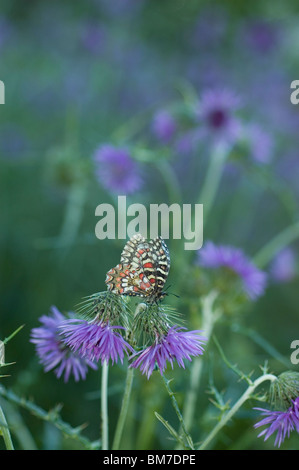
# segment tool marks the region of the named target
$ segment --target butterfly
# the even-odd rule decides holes
[[[169,251],[163,239],[160,237],[146,241],[142,235],[136,234],[128,241],[123,250],[121,256],[120,263],[116,266],[108,271],[105,281],[109,290],[120,295],[139,296],[145,298],[151,303],[162,299],[166,294],[163,289],[169,273],[170,265],[170,260]]]

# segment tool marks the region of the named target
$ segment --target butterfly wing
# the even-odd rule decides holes
[[[149,280],[144,273],[133,269],[131,266],[120,264],[113,268],[107,273],[105,281],[108,287],[108,289],[114,293],[121,295],[127,295],[134,296],[138,295],[142,297],[148,297],[152,289],[152,285]]]
[[[170,268],[170,257],[168,248],[162,237],[158,237],[149,241],[151,248],[153,263],[154,267],[155,287],[155,294],[160,297],[168,276]],[[151,278],[148,272],[147,274],[150,280]]]
[[[140,267],[140,256],[137,256],[139,250],[146,249],[148,244],[147,243],[144,238],[140,234],[136,234],[127,242],[121,254],[121,258],[120,262],[125,265],[129,265],[133,267],[133,268],[138,267]]]
[[[136,234],[127,242],[122,252],[120,264],[113,268],[107,273],[106,282],[108,289],[115,293],[122,295],[128,295],[146,297],[150,298],[155,301],[163,296],[163,288],[167,279],[170,267],[170,260],[169,251],[164,241],[160,236],[147,242],[140,234]]]

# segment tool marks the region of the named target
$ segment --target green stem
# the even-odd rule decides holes
[[[121,409],[117,424],[114,438],[112,448],[114,450],[118,450],[119,448],[121,438],[129,405],[129,402],[131,393],[134,374],[134,368],[128,368],[125,388],[122,403]],[[134,315],[135,318],[139,313],[139,312],[147,308],[145,303],[139,303],[136,308]],[[133,329],[129,337],[129,342],[134,337],[130,338],[133,333]]]
[[[185,425],[182,414],[181,413],[176,400],[174,394],[170,388],[169,383],[169,381],[164,377],[166,376],[162,375],[163,381],[167,391],[171,400],[172,405],[176,413],[180,423],[182,431],[184,435],[187,442],[188,446],[189,449],[194,450],[194,446],[193,441],[191,436],[188,432]]]
[[[76,237],[78,233],[83,214],[83,210],[87,194],[87,181],[82,180],[74,182],[74,183],[70,190],[62,228],[59,238],[57,242],[58,246],[66,246],[71,244]]]
[[[231,409],[223,416],[219,422],[211,432],[200,446],[199,446],[197,450],[204,450],[208,445],[211,441],[217,434],[228,422],[245,402],[245,401],[249,399],[256,388],[263,382],[268,380],[273,381],[277,379],[277,377],[271,374],[264,374],[253,382],[247,389]]]
[[[174,203],[181,204],[182,200],[182,197],[180,189],[180,183],[172,166],[171,166],[166,159],[162,159],[154,162],[155,166],[158,170],[163,178],[165,185],[167,189],[169,201],[170,204]]]
[[[0,340],[0,367],[4,365],[5,365],[5,343]]]
[[[210,212],[214,202],[220,183],[225,162],[230,152],[231,147],[220,142],[214,149],[211,154],[209,165],[202,188],[197,199],[197,204],[203,204],[203,225],[206,227]],[[194,252],[190,250],[182,252],[182,251],[176,257],[180,269],[182,272],[182,261],[185,265],[184,271],[180,277],[182,283],[189,267],[190,258]],[[191,227],[195,226],[194,220],[192,220]]]
[[[7,343],[25,326],[26,325],[22,325],[16,329],[11,335],[3,340],[3,344],[5,345]]]
[[[114,438],[112,448],[114,450],[118,450],[120,443],[128,410],[129,402],[132,388],[134,373],[134,368],[128,368],[126,382],[125,389],[123,397],[121,409],[117,424]]]
[[[271,240],[256,254],[254,258],[254,262],[261,268],[265,267],[275,256],[276,254],[292,242],[299,238],[299,220],[296,223],[288,227],[280,233]]]
[[[78,236],[80,226],[84,213],[84,207],[87,195],[87,181],[82,180],[74,182],[69,191],[68,198],[66,205],[62,227],[59,235],[55,237],[47,237],[36,240],[35,245],[37,249],[44,249],[63,248],[66,252],[75,241]],[[60,258],[61,254],[59,254]]]
[[[108,364],[105,360],[102,367],[102,372],[101,395],[101,409],[102,431],[102,450],[108,450],[109,446],[108,429],[108,372],[109,368]]]
[[[195,411],[196,403],[198,396],[198,391],[199,391],[203,362],[201,357],[196,357],[192,362],[190,377],[190,385],[186,396],[183,414],[185,425],[188,430],[190,430]],[[208,345],[214,326],[221,313],[219,310],[213,310],[214,302],[218,294],[216,291],[211,291],[206,297],[202,299],[202,310],[203,320],[202,327],[203,333],[207,340],[206,346]]]
[[[19,409],[7,401],[0,398],[0,406],[2,406],[1,402],[3,402],[3,407],[8,417],[9,415],[9,419],[11,430],[12,428],[15,440],[18,441],[20,448],[24,450],[38,450],[34,440],[27,426],[24,422],[22,415]]]
[[[70,438],[75,439],[82,444],[85,448],[90,449],[98,448],[98,442],[93,443],[88,439],[82,436],[81,432],[85,425],[74,428],[67,423],[61,420],[59,415],[58,408],[52,410],[46,411],[41,408],[31,401],[18,397],[13,391],[5,389],[1,384],[0,387],[0,395],[2,396],[10,402],[25,409],[38,418],[51,423],[64,434]]]
[[[204,184],[200,193],[198,203],[204,204],[203,205],[205,223],[207,222],[208,216],[216,195],[220,182],[223,171],[224,163],[231,148],[226,145],[222,144],[218,144],[215,148],[211,156],[210,163],[205,179]]]
[[[10,433],[5,416],[1,407],[0,408],[0,430],[4,440],[5,444],[7,450],[14,450],[13,444],[12,442]]]

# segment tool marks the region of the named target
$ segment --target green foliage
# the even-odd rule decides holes
[[[297,366],[290,363],[290,343],[297,338],[298,308],[298,109],[289,102],[289,85],[298,72],[298,59],[293,51],[298,35],[298,2],[275,4],[264,1],[244,2],[213,2],[190,0],[145,0],[137,2],[140,8],[114,9],[110,0],[78,2],[3,0],[0,19],[1,80],[5,83],[6,105],[0,105],[0,248],[1,262],[0,303],[0,391],[2,408],[0,450],[11,446],[9,432],[14,448],[63,449],[96,449],[101,447],[99,372],[90,371],[85,382],[57,380],[52,372],[44,373],[29,339],[31,330],[54,304],[63,312],[75,311],[89,319],[98,312],[107,271],[118,263],[125,240],[98,240],[95,235],[95,208],[102,203],[116,204],[117,193],[106,190],[97,177],[93,157],[96,147],[106,143],[127,147],[142,173],[143,189],[128,196],[128,203],[204,204],[204,239],[240,247],[269,275],[267,291],[257,302],[249,302],[235,273],[226,268],[216,271],[203,270],[196,263],[196,253],[184,250],[183,240],[168,239],[171,267],[168,282],[171,294],[161,304],[165,317],[191,329],[203,329],[210,338],[203,357],[181,368],[167,369],[166,377],[172,377],[171,390],[167,378],[164,387],[158,370],[149,380],[136,371],[127,410],[125,431],[119,440],[120,448],[141,449],[191,448],[206,439],[215,423],[223,423],[247,386],[253,389],[236,416],[211,439],[209,446],[215,449],[271,449],[274,441],[258,439],[253,427],[255,416],[251,411],[255,399],[265,401],[268,395],[254,388],[261,365],[268,361],[269,371],[283,378],[286,369],[297,375]],[[214,86],[235,89],[244,100],[237,117],[243,122],[239,142],[218,158],[213,158],[214,143],[204,138],[196,110],[205,90]],[[128,368],[125,362],[109,369],[108,398],[111,442],[118,421]],[[247,125],[254,122],[273,139],[270,162],[266,164],[254,160],[248,140]],[[272,275],[272,264],[278,252],[291,245],[295,260],[295,273],[285,282],[276,282]],[[179,132],[168,142],[161,141],[153,133],[152,126],[155,112],[166,108],[176,120]],[[159,322],[159,308],[151,312],[139,311],[137,320],[140,329],[146,325],[151,339],[150,323],[154,318]],[[126,312],[131,319],[137,305],[135,301],[116,299],[115,311]],[[254,22],[266,22],[267,27],[253,37],[247,33]],[[283,449],[298,449],[297,435],[284,442]],[[294,393],[286,381],[282,392],[276,393],[279,399]],[[187,150],[180,140],[187,136]]]

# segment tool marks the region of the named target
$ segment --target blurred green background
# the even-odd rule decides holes
[[[0,338],[4,339],[21,325],[26,325],[6,346],[6,361],[16,363],[3,371],[10,376],[0,381],[20,396],[30,397],[45,411],[62,402],[61,417],[73,426],[86,423],[85,435],[92,440],[98,439],[100,430],[100,372],[90,371],[85,382],[57,380],[52,372],[44,374],[29,340],[30,330],[39,325],[38,320],[54,304],[62,312],[72,311],[82,297],[105,289],[105,273],[118,263],[124,240],[98,240],[95,236],[95,207],[101,203],[115,203],[117,197],[96,178],[92,157],[96,148],[105,143],[129,147],[138,163],[143,179],[143,188],[128,197],[128,203],[170,203],[179,184],[183,203],[195,203],[207,171],[210,147],[199,135],[195,146],[187,140],[187,152],[177,145],[197,126],[184,115],[193,92],[199,97],[209,87],[228,87],[240,95],[242,103],[241,118],[246,123],[257,123],[267,135],[266,144],[263,135],[253,140],[259,151],[265,144],[266,163],[256,162],[242,146],[235,148],[224,172],[208,223],[204,228],[204,239],[240,247],[250,256],[254,255],[276,235],[298,220],[298,140],[299,108],[290,103],[290,82],[298,78],[298,5],[296,1],[280,2],[221,2],[169,0],[92,0],[77,2],[2,0],[0,16],[0,78],[5,84],[5,105],[0,105],[1,282]],[[241,320],[230,319],[218,325],[215,333],[227,357],[248,374],[268,358],[271,371],[282,372],[287,367],[297,370],[289,361],[291,340],[298,339],[298,241],[291,244],[293,264],[287,266],[292,272],[282,280],[273,279],[270,264],[266,266],[270,279],[265,295],[247,308]],[[172,446],[166,431],[153,415],[154,409],[174,424],[176,419],[164,393],[158,373],[148,381],[137,372],[122,449],[164,449]],[[215,384],[233,403],[245,388],[219,358],[216,348],[211,344],[207,358],[193,432],[200,441],[212,426],[210,417],[216,413],[205,394],[211,373]],[[264,443],[253,429],[254,417],[251,408],[261,404],[251,401],[213,443],[215,449],[264,449],[273,447],[273,439]],[[7,407],[7,418],[20,419],[29,430],[38,448],[80,448],[80,444],[64,437],[51,424],[43,422],[21,408]],[[110,367],[109,407],[110,429],[114,427],[118,415],[127,366]],[[151,131],[155,112],[166,108],[178,116],[178,132],[169,142],[163,142]],[[200,325],[200,310],[197,319],[192,318],[184,292],[177,287],[181,260],[177,263],[170,239],[170,255],[174,267],[169,276],[172,291],[180,296],[178,303],[191,327]],[[181,404],[186,390],[188,367],[186,371],[175,367],[173,387]],[[254,339],[236,331],[237,324],[257,332]],[[284,443],[283,448],[298,448],[297,433]],[[192,277],[193,254],[188,261]],[[161,161],[167,161],[168,169],[160,166]],[[257,345],[257,334],[265,340]],[[269,343],[277,352],[266,350]],[[275,352],[284,356],[284,365]],[[22,445],[15,439],[16,448]]]

